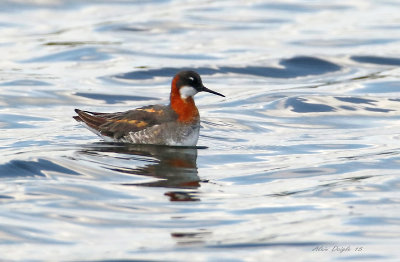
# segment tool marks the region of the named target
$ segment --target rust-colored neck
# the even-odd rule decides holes
[[[197,122],[199,119],[199,113],[194,101],[193,97],[189,97],[185,99],[182,99],[178,88],[177,85],[179,78],[177,75],[172,81],[171,90],[170,103],[171,107],[178,115],[178,121],[185,123],[190,123]]]

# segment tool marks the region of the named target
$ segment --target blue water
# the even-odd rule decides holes
[[[0,2],[0,202],[0,260],[5,261],[289,261],[399,261],[400,227],[400,69],[398,1],[230,1],[55,1],[9,1]],[[72,120],[75,108],[104,112],[122,111],[145,105],[167,103],[171,77],[185,67],[200,72],[206,86],[224,94],[227,98],[199,93],[195,99],[203,119],[198,148],[176,148],[105,143]]]

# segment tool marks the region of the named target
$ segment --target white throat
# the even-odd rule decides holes
[[[191,97],[197,94],[199,92],[196,89],[190,86],[184,86],[182,87],[181,87],[179,91],[180,93],[181,98],[184,99],[188,99],[186,98]]]

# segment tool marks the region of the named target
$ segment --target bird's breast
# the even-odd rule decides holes
[[[178,98],[171,100],[171,108],[177,113],[178,117],[178,121],[182,123],[196,123],[200,121],[200,118],[198,110],[196,106],[192,97],[188,97],[187,99],[183,99],[179,97]]]

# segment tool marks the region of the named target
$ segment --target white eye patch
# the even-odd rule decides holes
[[[198,91],[194,88],[190,86],[184,86],[182,87],[181,87],[179,91],[182,99],[187,99],[185,98],[191,97],[198,93]]]

